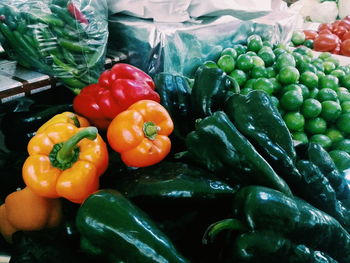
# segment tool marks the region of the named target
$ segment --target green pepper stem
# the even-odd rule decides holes
[[[235,230],[240,231],[245,230],[245,227],[242,222],[237,219],[233,218],[228,218],[230,219],[225,219],[217,222],[209,226],[203,236],[202,241],[203,244],[208,244],[208,242],[212,242],[212,241],[218,234],[224,230]]]
[[[229,76],[227,76],[230,81],[230,83],[232,87],[232,91],[235,93],[240,93],[240,87],[237,81],[232,77],[228,75]]]
[[[151,122],[145,122],[143,126],[144,135],[148,138],[148,139],[153,140],[155,139],[160,129],[155,123]]]
[[[91,140],[92,140],[96,139],[98,131],[96,127],[88,127],[78,132],[65,142],[63,144],[60,150],[57,152],[56,159],[59,163],[67,163],[71,162],[75,153],[74,152],[74,148],[75,150],[77,144],[83,139],[85,138]]]

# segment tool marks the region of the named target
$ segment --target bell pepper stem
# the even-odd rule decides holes
[[[202,241],[203,244],[208,244],[208,242],[212,242],[218,234],[224,230],[229,230],[244,231],[245,227],[242,222],[237,219],[233,218],[228,218],[230,219],[225,219],[217,222],[209,226],[204,234]]]
[[[98,130],[94,127],[90,127],[83,129],[74,135],[66,141],[60,144],[56,144],[53,148],[50,154],[50,158],[52,166],[64,170],[70,168],[77,159],[79,154],[79,149],[77,145],[82,139],[86,139],[93,140],[97,137]]]
[[[154,140],[156,137],[160,129],[155,123],[151,122],[145,122],[143,128],[144,133],[147,138],[151,140]]]

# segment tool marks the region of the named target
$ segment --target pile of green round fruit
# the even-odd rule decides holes
[[[299,141],[303,143],[312,142],[321,144],[330,154],[340,170],[350,169],[350,66],[340,66],[338,60],[332,57],[330,53],[322,53],[319,57],[315,58],[312,51],[306,47],[292,48],[281,44],[273,45],[267,41],[263,41],[259,35],[253,35],[248,38],[246,45],[238,44],[230,48],[224,49],[216,62],[208,61],[203,64],[209,67],[219,67],[238,82],[241,89],[241,93],[246,94],[252,90],[262,90],[271,95],[295,141]]]

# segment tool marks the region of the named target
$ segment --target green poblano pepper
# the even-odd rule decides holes
[[[196,126],[196,130],[188,134],[186,138],[186,144],[189,155],[202,165],[211,171],[217,173],[228,173],[233,172],[246,181],[251,184],[261,184],[281,191],[290,196],[291,192],[285,181],[279,177],[263,157],[258,153],[254,147],[236,128],[225,113],[221,111],[217,111],[211,116],[209,116],[199,121]]]
[[[174,246],[165,234],[164,235],[147,215],[117,191],[109,190],[100,190],[87,198],[78,211],[76,219],[76,225],[81,235],[81,239],[82,249],[91,254],[105,256],[109,262],[117,263],[121,262],[148,263],[183,263],[188,262],[185,258],[178,253]]]
[[[291,135],[277,108],[271,100],[269,95],[262,91],[254,90],[247,95],[235,94],[229,98],[225,105],[225,111],[227,115],[241,133],[249,139],[254,145],[258,146],[271,165],[276,171],[289,185],[293,186],[300,181],[301,176],[295,166],[296,154]]]

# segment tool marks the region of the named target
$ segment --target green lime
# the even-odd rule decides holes
[[[340,63],[340,62],[336,57],[332,56],[329,57],[324,60],[326,62],[330,62],[334,64],[336,68],[339,67]]]
[[[321,61],[322,62],[317,62],[313,61],[312,64],[316,69],[318,71],[322,72],[323,74],[324,75],[325,75],[324,70],[323,62]]]
[[[306,40],[304,40],[306,41],[302,44],[311,49],[313,49],[314,45],[314,40],[310,39]]]
[[[266,71],[267,78],[274,78],[277,74],[274,68],[272,67],[268,67],[267,66]]]
[[[334,162],[338,170],[342,172],[343,171],[350,169],[350,154],[344,151],[338,150],[333,150],[329,152],[329,154]]]
[[[203,65],[208,68],[218,68],[218,65],[213,61],[212,61],[208,60],[210,61],[205,61]]]
[[[339,86],[339,82],[338,78],[332,75],[327,75],[325,76],[320,78],[319,81],[319,85],[320,89],[327,88],[334,89],[332,90],[337,90]]]
[[[332,71],[336,69],[336,66],[333,62],[329,61],[325,61],[324,63],[323,61],[324,71],[326,74],[330,74]]]
[[[273,85],[270,81],[269,79],[265,78],[258,78],[260,79],[256,79],[256,80],[253,84],[253,89],[256,90],[262,90],[266,92],[266,93],[270,95],[272,94],[274,90],[274,86]]]
[[[274,89],[273,93],[275,94],[279,93],[282,89],[282,86],[276,78],[269,78],[270,81],[273,85],[273,89]]]
[[[297,46],[302,45],[305,41],[306,38],[304,32],[300,30],[299,31],[295,31],[293,32],[291,40],[294,45]]]
[[[286,85],[296,83],[298,82],[300,75],[298,70],[294,67],[290,66],[286,66],[281,69],[279,73],[279,80],[281,83]]]
[[[313,89],[310,91],[309,98],[315,98],[313,99],[317,98],[319,91],[320,90],[316,88],[314,89]]]
[[[350,154],[350,139],[344,139],[338,142],[334,143],[332,148],[336,150],[341,150],[346,152]]]
[[[304,101],[301,107],[301,113],[306,119],[315,118],[321,113],[322,107],[321,103],[317,100],[312,98],[309,98]]]
[[[265,66],[267,66],[268,67],[273,65],[276,59],[276,57],[274,53],[272,51],[270,52],[264,51],[266,52],[259,52],[258,56],[264,61]]]
[[[332,75],[338,78],[338,80],[340,80],[346,75],[344,71],[340,69],[336,69],[334,70],[329,74]]]
[[[295,111],[299,109],[303,102],[303,98],[302,93],[296,90],[291,90],[286,92],[282,95],[282,96],[280,100],[281,107],[286,110],[289,111]]]
[[[331,57],[333,55],[329,52],[324,52],[320,54],[318,58],[322,59],[323,61],[326,60],[326,59]]]
[[[299,83],[298,86],[301,88],[303,97],[304,100],[309,98],[310,96],[310,91],[308,87],[304,85]],[[292,83],[291,85],[293,85]]]
[[[344,138],[343,134],[338,130],[334,128],[330,128],[326,130],[325,135],[329,137],[331,139],[332,143],[332,145],[335,143],[342,141]]]
[[[233,57],[229,55],[222,55],[219,59],[217,63],[220,69],[221,69],[225,72],[229,74],[230,73],[234,70],[235,66],[235,61]]]
[[[244,88],[240,90],[240,94],[245,95],[246,95],[251,91],[253,90],[252,87],[248,87],[246,88],[245,86]]]
[[[306,133],[302,132],[295,132],[291,134],[293,135],[292,136],[293,140],[300,142],[304,144],[308,143],[309,141],[307,136]]]
[[[343,112],[337,120],[336,124],[338,129],[342,132],[346,133],[350,133],[350,113],[348,112],[344,113]]]
[[[251,69],[252,69],[254,65],[253,61],[254,62],[252,57],[248,55],[244,54],[240,55],[239,55],[236,61],[236,68],[244,71],[247,72]]]
[[[339,103],[334,101],[330,101],[324,101],[321,103],[322,105],[321,117],[325,120],[329,122],[332,121],[336,121],[339,116],[341,115],[342,111],[342,109]]]
[[[237,57],[242,54],[245,54],[247,51],[247,47],[241,44],[237,44],[232,47],[235,49],[235,50],[237,54]]]
[[[350,92],[345,88],[341,87],[336,91],[337,93],[337,95],[340,102],[350,101]]]
[[[252,57],[257,56],[257,53],[256,53],[252,51],[249,51],[244,54],[248,55]]]
[[[320,70],[316,71],[316,74],[320,80],[321,77],[323,77],[327,75],[322,71],[318,71]]]
[[[341,82],[341,86],[346,87],[344,88],[350,89],[350,74],[346,74],[348,75],[343,76]]]
[[[236,69],[232,71],[229,75],[236,80],[239,86],[242,87],[243,87],[245,83],[247,80],[247,74],[242,70]]]
[[[300,46],[300,47],[295,48],[293,52],[299,53],[305,56],[307,56],[311,58],[313,58],[313,51],[309,48],[304,46]]]
[[[283,117],[284,120],[287,126],[290,131],[299,131],[304,127],[305,121],[304,117],[298,112],[287,112]]]
[[[323,119],[319,117],[318,117],[311,119],[307,119],[305,122],[305,131],[309,134],[313,135],[314,134],[324,134],[327,128],[327,122]]]
[[[252,55],[253,63],[255,66],[265,67],[265,63],[264,62],[259,56],[253,56]]]
[[[296,64],[297,67],[299,67],[300,63],[304,62],[304,56],[299,53],[293,52],[292,55],[294,57]]]
[[[335,101],[337,101],[338,97],[336,91],[332,90],[334,89],[326,88],[322,88],[324,89],[320,89],[317,95],[317,99],[321,102],[330,100]]]
[[[256,80],[254,79],[249,79],[245,82],[244,87],[245,88],[247,88],[252,90],[253,89],[253,85]]]
[[[343,71],[344,71],[344,72],[346,75],[350,73],[350,68],[346,66],[340,66],[336,69],[339,69]]]
[[[303,63],[302,61],[298,67],[299,72],[301,73],[309,71],[310,72],[317,73],[318,70],[317,69],[314,65],[308,62],[303,61]]]
[[[318,77],[315,73],[308,71],[304,71],[300,76],[299,82],[303,84],[309,88],[309,89],[313,89],[318,87]]]
[[[292,84],[288,85],[284,87],[283,86],[282,93],[282,94],[286,93],[288,91],[295,90],[302,93],[302,89],[301,89],[300,85],[296,84]]]
[[[345,101],[341,103],[342,113],[350,113],[350,101]]]
[[[266,68],[262,66],[256,66],[251,70],[250,77],[254,79],[260,78],[264,78],[268,76],[267,75]]]
[[[221,56],[225,55],[229,55],[234,59],[236,59],[238,55],[236,50],[233,48],[226,48],[222,50],[221,55]]]
[[[261,37],[258,35],[252,35],[248,37],[247,42],[247,47],[249,51],[257,52],[263,47],[263,43]]]
[[[270,47],[272,49],[273,48],[273,44],[270,42],[265,40],[264,42],[263,40],[263,46]]]
[[[294,67],[296,66],[296,62],[292,54],[286,53],[284,53],[277,57],[276,64],[277,69],[280,70],[285,67],[289,66]]]
[[[273,50],[273,51],[276,57],[278,57],[283,54],[287,53],[287,51],[281,48],[276,48],[274,49]]]
[[[332,142],[330,138],[323,134],[315,134],[310,137],[309,141],[313,143],[317,143],[321,145],[324,149],[328,150],[332,145]]]

